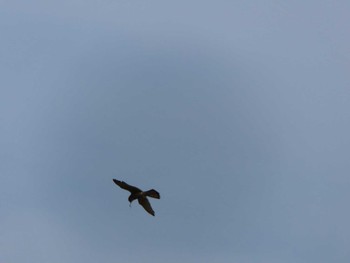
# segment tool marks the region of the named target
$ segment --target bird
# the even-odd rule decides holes
[[[151,205],[147,197],[151,197],[153,198],[160,199],[160,195],[156,190],[152,189],[151,189],[147,191],[143,191],[140,189],[134,186],[132,186],[123,181],[118,181],[120,180],[113,179],[113,182],[121,188],[126,190],[130,192],[131,193],[129,197],[128,198],[128,202],[129,200],[130,204],[136,199],[138,199],[139,204],[150,214],[155,217],[155,213],[151,206]]]

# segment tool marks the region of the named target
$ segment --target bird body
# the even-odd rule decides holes
[[[116,184],[121,188],[130,192],[131,193],[129,197],[128,198],[128,202],[129,200],[130,204],[136,199],[138,199],[139,204],[150,214],[154,217],[155,214],[151,206],[147,197],[151,197],[153,198],[160,199],[160,195],[156,190],[152,189],[147,191],[143,191],[140,189],[134,186],[132,186],[128,184],[123,181],[118,181],[120,180],[113,179],[113,182]]]

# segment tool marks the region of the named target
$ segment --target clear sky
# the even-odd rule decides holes
[[[350,190],[350,64],[350,1],[301,1],[113,0],[12,1],[0,2],[0,228],[0,263],[94,263],[98,262],[187,263],[193,262],[266,263],[350,263]],[[150,216],[135,202],[130,209],[127,201],[128,193],[112,183],[114,177],[146,190],[152,188],[161,192],[161,200],[151,200],[156,216]]]

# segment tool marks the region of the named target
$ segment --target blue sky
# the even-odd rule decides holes
[[[259,263],[350,262],[349,191],[350,121],[350,39],[348,30],[350,5],[348,1],[196,1],[93,1],[63,0],[59,1],[3,1],[0,5],[0,69],[2,73],[0,81],[0,208],[0,261],[12,263],[65,262],[214,262]],[[146,190],[152,188],[160,192],[162,199],[151,201],[157,216],[151,217],[136,203],[130,208],[127,201],[128,193],[114,186],[112,178],[122,180]]]

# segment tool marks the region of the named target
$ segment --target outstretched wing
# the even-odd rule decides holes
[[[160,199],[160,195],[159,192],[155,191],[157,190],[152,189],[145,192],[145,194],[146,196],[158,199]]]
[[[123,181],[118,181],[120,180],[113,179],[113,182],[123,189],[124,189],[131,192],[131,193],[140,192],[142,191],[139,188],[132,186],[128,184]]]
[[[155,213],[152,208],[147,198],[148,197],[141,197],[137,199],[139,200],[138,201],[141,206],[143,206],[143,207],[147,212],[153,216],[155,215]]]

